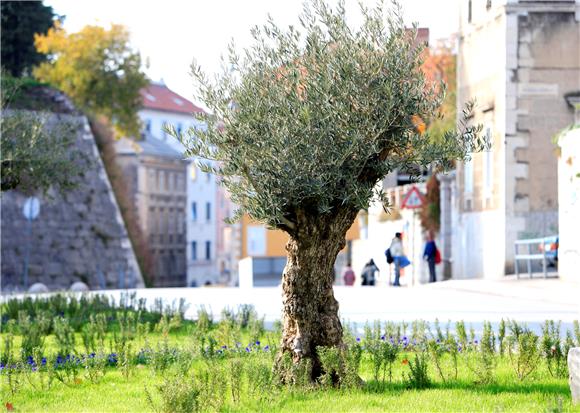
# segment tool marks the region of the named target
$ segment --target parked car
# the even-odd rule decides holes
[[[559,240],[559,236],[555,236],[545,237],[543,244],[540,244],[539,247],[540,252],[545,251],[546,258],[549,266],[553,267],[557,267],[558,257]]]

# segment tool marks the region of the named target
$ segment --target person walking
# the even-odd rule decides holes
[[[348,262],[344,270],[343,275],[344,284],[347,286],[353,286],[355,281],[355,274],[351,266],[351,262]]]
[[[435,268],[436,262],[437,248],[433,236],[429,233],[425,247],[423,256],[424,260],[428,263],[430,277],[429,279],[429,283],[436,282],[436,272]]]
[[[365,265],[361,274],[362,280],[362,285],[366,285],[373,286],[375,285],[375,272],[379,270],[375,263],[373,259],[369,259],[371,260]]]
[[[392,257],[395,268],[395,278],[393,286],[400,286],[400,280],[401,258],[404,256],[402,242],[402,237],[401,233],[397,232],[392,240],[389,250]]]

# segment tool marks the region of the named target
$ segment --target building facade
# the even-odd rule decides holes
[[[198,286],[206,284],[214,284],[220,282],[220,270],[217,257],[218,253],[217,243],[218,239],[218,186],[213,175],[202,172],[196,164],[195,159],[189,158],[187,162],[186,182],[187,204],[185,213],[187,278],[184,285],[191,286]],[[157,139],[167,143],[185,159],[184,146],[177,140],[165,132],[164,125],[172,125],[177,132],[190,132],[194,134],[195,130],[203,129],[207,126],[194,118],[194,114],[204,111],[185,98],[172,91],[164,83],[152,83],[149,87],[142,90],[143,108],[139,113],[145,130]]]
[[[453,233],[451,250],[453,278],[469,278],[476,277],[497,278],[513,271],[514,241],[521,238],[552,235],[558,232],[557,155],[552,139],[557,132],[573,122],[573,110],[565,97],[580,90],[580,3],[571,0],[545,1],[523,0],[466,0],[461,2],[460,29],[458,40],[457,94],[458,114],[467,102],[476,99],[477,107],[471,122],[483,125],[483,132],[491,145],[489,150],[471,155],[471,159],[457,167],[455,190],[446,190],[453,195],[451,224]]]
[[[117,162],[121,167],[128,183],[128,189],[138,214],[139,223],[147,241],[152,258],[151,280],[154,287],[177,287],[186,285],[186,235],[185,220],[187,200],[187,162],[183,160],[182,154],[165,143],[146,133],[140,141],[121,139],[116,144]]]

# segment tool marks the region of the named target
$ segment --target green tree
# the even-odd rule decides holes
[[[34,34],[45,34],[53,25],[55,17],[52,7],[43,5],[41,1],[1,1],[1,67],[13,76],[19,77],[26,71],[30,71],[32,67],[45,60],[45,56],[37,52],[34,45]]]
[[[32,193],[39,190],[45,192],[52,186],[61,192],[74,188],[77,184],[77,179],[83,168],[87,168],[87,159],[79,150],[75,149],[76,131],[78,126],[71,122],[61,121],[50,125],[51,115],[45,112],[16,110],[10,107],[11,100],[21,91],[22,81],[2,73],[2,88],[0,128],[1,136],[0,148],[1,170],[1,192],[15,189],[25,193]]]
[[[91,113],[106,116],[113,124],[117,133],[123,136],[138,137],[141,129],[137,113],[141,106],[140,90],[148,84],[146,77],[142,71],[141,56],[130,48],[128,31],[121,25],[112,25],[110,31],[98,26],[87,26],[77,33],[69,34],[57,24],[54,28],[50,29],[46,35],[36,36],[35,43],[38,51],[49,56],[49,61],[43,63],[33,71],[38,80],[50,83],[64,92],[82,109]]]
[[[206,130],[191,130],[182,139],[189,155],[206,159],[203,169],[219,176],[239,208],[236,217],[246,213],[255,220],[288,233],[287,262],[283,275],[283,334],[279,359],[288,352],[296,364],[305,358],[312,360],[312,379],[321,375],[321,365],[316,352],[317,347],[342,346],[342,329],[333,292],[333,267],[337,254],[345,245],[345,234],[360,210],[367,208],[374,197],[386,202],[385,196],[375,185],[390,171],[412,164],[427,165],[435,163],[447,166],[454,159],[461,159],[481,145],[480,128],[463,123],[460,131],[449,131],[436,141],[424,133],[426,123],[435,116],[443,98],[441,89],[429,83],[421,69],[422,48],[415,44],[415,30],[405,29],[400,7],[384,10],[382,3],[371,9],[361,8],[364,19],[360,28],[350,27],[346,22],[344,2],[332,9],[321,0],[311,0],[305,7],[300,20],[301,29],[293,27],[283,30],[270,20],[264,27],[252,29],[255,44],[240,55],[230,46],[227,70],[212,82],[196,64],[191,67],[201,97],[213,114],[200,116],[209,125]],[[285,363],[278,363],[278,369],[283,370]]]

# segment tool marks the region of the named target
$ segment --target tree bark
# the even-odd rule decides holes
[[[294,363],[299,363],[305,359],[310,359],[312,368],[311,379],[315,380],[323,373],[316,351],[317,346],[342,346],[342,327],[338,313],[339,305],[333,294],[334,273],[333,268],[338,253],[345,245],[345,235],[357,214],[357,210],[345,210],[325,219],[320,217],[310,219],[299,215],[297,230],[290,238],[286,246],[287,254],[287,262],[283,275],[283,331],[280,350],[276,367],[281,376],[288,377],[288,372],[279,371],[282,367],[280,361],[285,353],[289,353]]]

